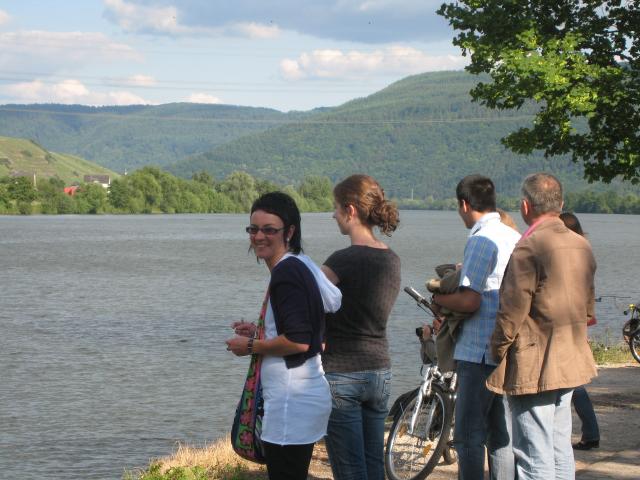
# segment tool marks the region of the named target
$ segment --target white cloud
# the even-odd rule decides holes
[[[229,28],[231,32],[235,31],[241,36],[256,39],[269,39],[278,37],[281,33],[281,30],[275,25],[267,25],[254,22],[247,23],[239,23]]]
[[[0,26],[9,22],[11,18],[9,14],[2,10],[0,10]]]
[[[113,20],[122,28],[126,31],[133,32],[148,32],[176,34],[186,33],[189,29],[178,24],[178,11],[176,7],[170,6],[160,6],[156,7],[136,4],[122,0],[104,0],[106,10],[105,14],[109,19]]]
[[[144,87],[154,86],[156,83],[155,77],[139,74],[128,77],[122,82],[128,85]]]
[[[132,2],[128,2],[124,0],[104,0],[106,10],[104,15],[108,18],[116,22],[124,31],[131,32],[176,35],[196,35],[206,33],[207,29],[182,25],[179,22],[179,12],[177,8],[173,6],[157,6],[137,5]]]
[[[105,16],[116,23],[124,30],[128,32],[169,35],[176,36],[237,36],[258,39],[265,39],[274,38],[280,35],[280,30],[277,25],[263,23],[255,21],[232,21],[220,24],[206,25],[193,24],[189,25],[183,22],[181,12],[177,7],[164,5],[152,6],[145,4],[137,4],[133,1],[121,0],[104,0],[105,8]]]
[[[77,67],[80,62],[117,61],[126,60],[136,60],[141,57],[128,45],[111,41],[108,37],[101,33],[29,31],[12,32],[0,33],[0,66],[7,68],[13,64],[38,63],[42,65],[67,63]]]
[[[187,102],[193,103],[210,104],[217,104],[222,103],[221,99],[212,95],[204,93],[193,93],[188,97]]]
[[[346,52],[339,50],[316,50],[310,53],[303,53],[296,59],[285,59],[281,61],[280,66],[281,75],[288,80],[299,80],[307,78],[339,79],[357,78],[374,74],[379,75],[407,75],[431,71],[460,69],[468,62],[464,57],[451,55],[439,56],[432,56],[414,48],[401,46],[394,46],[369,52],[363,52],[354,50]]]
[[[92,105],[96,106],[107,105],[151,104],[149,102],[134,94],[124,91],[100,92],[92,92],[82,83],[75,79],[67,79],[54,84],[49,84],[39,80],[8,85],[0,89],[4,93],[12,96],[16,102],[29,103],[52,103]]]

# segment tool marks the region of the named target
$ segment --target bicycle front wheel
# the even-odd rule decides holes
[[[640,332],[636,332],[634,335],[630,336],[629,341],[629,345],[632,355],[636,361],[640,363]]]
[[[403,411],[396,416],[390,430],[385,449],[385,469],[388,477],[392,480],[422,480],[435,468],[449,439],[449,435],[453,408],[448,397],[439,385],[433,384],[431,395],[423,398],[422,404],[418,412],[413,432],[409,432],[411,419],[415,408],[418,395],[417,391],[405,402]]]

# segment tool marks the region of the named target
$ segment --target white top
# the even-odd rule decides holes
[[[324,376],[320,355],[307,359],[302,366],[288,369],[283,357],[263,356],[261,374],[264,402],[264,414],[262,428],[262,439],[267,442],[282,445],[314,443],[325,436],[332,403],[330,388]],[[274,338],[277,334],[273,312],[269,301],[265,321],[265,338]]]
[[[313,443],[325,436],[329,417],[332,407],[332,399],[329,385],[324,376],[320,354],[308,359],[301,366],[288,369],[283,357],[265,355],[262,362],[261,375],[264,403],[264,413],[261,438],[267,442],[280,445],[296,445]],[[320,289],[325,309],[331,311],[340,307],[341,294],[338,289],[329,282],[317,266],[305,255],[296,256],[312,271]],[[273,310],[269,300],[265,316],[265,339],[278,337]],[[291,255],[287,254],[280,261]]]

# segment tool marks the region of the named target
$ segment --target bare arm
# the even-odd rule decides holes
[[[433,298],[436,304],[456,312],[465,312],[469,313],[474,312],[481,306],[481,294],[469,288],[461,288],[452,294],[435,294]]]
[[[271,339],[254,340],[253,345],[252,352],[248,351],[249,338],[244,336],[236,336],[226,341],[227,349],[231,351],[238,356],[242,356],[254,353],[272,356],[285,356],[293,354],[306,352],[310,348],[308,344],[302,344],[290,341],[283,334]]]
[[[329,281],[335,285],[339,284],[339,279],[335,272],[327,266],[322,264],[321,269],[326,276],[329,280]]]

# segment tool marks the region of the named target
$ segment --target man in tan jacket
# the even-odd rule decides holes
[[[596,265],[590,245],[584,238],[567,229],[558,217],[563,205],[561,184],[554,176],[544,173],[528,175],[522,186],[521,215],[529,227],[512,253],[500,290],[500,305],[491,342],[492,352],[499,365],[487,380],[487,387],[494,392],[507,394],[513,417],[513,445],[519,480],[555,478],[567,480],[575,478],[575,466],[571,441],[571,396],[574,388],[589,382],[597,373],[587,338],[587,320],[594,315],[594,276]]]

